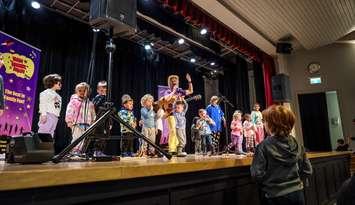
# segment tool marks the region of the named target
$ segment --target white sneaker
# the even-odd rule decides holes
[[[185,152],[178,152],[177,157],[186,157],[187,155],[187,153]]]

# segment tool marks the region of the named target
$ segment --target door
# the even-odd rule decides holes
[[[326,93],[313,93],[311,94],[299,94],[298,97],[299,104],[302,129],[304,144],[305,148],[309,151],[331,151],[331,143],[330,139],[328,113],[327,108]]]

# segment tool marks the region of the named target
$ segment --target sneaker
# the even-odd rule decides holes
[[[187,155],[187,153],[185,152],[178,152],[177,157],[186,157]]]
[[[242,151],[240,152],[236,152],[236,155],[245,155],[248,154]]]

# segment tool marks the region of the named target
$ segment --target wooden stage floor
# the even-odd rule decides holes
[[[171,161],[165,158],[123,158],[119,161],[107,162],[63,162],[56,164],[49,162],[50,163],[28,165],[14,164],[6,164],[4,161],[0,162],[0,191],[56,186],[94,182],[127,179],[184,173],[201,171],[250,166],[253,158],[239,155],[229,154],[227,155],[212,156],[190,155],[184,158],[173,157]],[[308,153],[309,158],[321,158],[348,154],[337,152],[325,152],[321,153]]]
[[[233,155],[210,156],[189,155],[185,158],[174,158],[170,160],[163,158],[124,158],[120,161],[106,162],[63,162],[58,164],[48,163],[36,165],[6,164],[0,161],[0,204],[22,205],[27,204],[33,205],[38,204],[64,205],[68,204],[113,204],[130,205],[134,204],[161,205],[176,205],[180,204],[191,205],[199,204],[210,205],[239,204],[239,205],[262,204],[259,189],[257,185],[250,175],[250,165],[253,158]],[[345,180],[350,176],[350,152],[324,152],[307,154],[311,161],[314,173],[309,179],[304,191],[307,205],[317,205],[328,204],[334,201],[337,191]]]

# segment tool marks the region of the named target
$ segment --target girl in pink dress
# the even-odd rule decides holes
[[[71,129],[72,133],[72,142],[79,138],[95,120],[96,116],[95,109],[93,103],[88,99],[90,88],[88,84],[84,82],[77,84],[75,90],[75,94],[71,95],[70,101],[67,107],[65,119],[67,126]],[[80,142],[73,150],[73,154],[81,154],[81,149],[84,142]]]
[[[235,153],[238,154],[245,154],[242,149],[243,135],[242,115],[242,113],[240,110],[236,110],[233,115],[233,119],[231,123],[231,142],[227,147],[227,151],[229,152],[234,146],[235,150]]]

